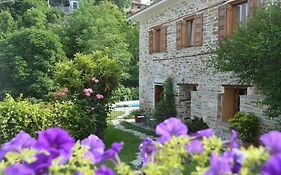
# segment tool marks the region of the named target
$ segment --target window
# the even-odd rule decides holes
[[[166,26],[157,26],[159,27],[155,27],[151,29],[150,28],[149,35],[149,53],[152,54],[152,53],[165,52],[167,49],[167,42],[166,44],[167,37],[166,30]]]
[[[227,35],[231,35],[231,34],[236,27],[239,26],[244,23],[247,23],[249,18],[253,13],[254,10],[258,8],[259,4],[259,0],[235,0],[237,1],[232,1],[219,7],[218,12],[219,12],[218,21],[218,37],[219,41],[223,40]]]
[[[176,40],[176,48],[179,49],[195,46],[201,46],[202,44],[202,30],[203,16],[201,13],[200,15],[192,16],[184,18],[180,19],[182,20],[177,21],[176,26],[177,33]]]
[[[164,89],[163,86],[164,85],[155,85],[154,88],[154,106],[155,106],[159,103],[162,98]]]
[[[73,2],[73,9],[77,9],[78,5],[78,3],[77,2]]]

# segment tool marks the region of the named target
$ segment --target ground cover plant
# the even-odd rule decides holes
[[[155,137],[156,135],[154,131],[146,129],[140,126],[138,126],[129,122],[124,121],[123,120],[120,124],[125,127],[125,128],[134,130],[145,134],[150,136]]]
[[[156,141],[150,138],[145,139],[139,147],[140,152],[144,165],[140,170],[134,170],[128,165],[120,160],[119,153],[124,145],[124,142],[114,142],[110,148],[106,149],[103,141],[93,134],[81,141],[76,142],[66,131],[60,128],[51,128],[39,132],[37,139],[33,138],[28,134],[23,131],[10,141],[2,145],[0,152],[0,170],[3,174],[10,175],[15,174],[22,175],[37,174],[35,175],[58,174],[112,175],[116,174],[129,175],[139,174],[154,175],[171,175],[180,174],[203,175],[234,175],[238,174],[245,175],[276,175],[281,174],[281,146],[279,141],[281,138],[281,132],[277,131],[272,131],[261,136],[260,140],[263,146],[255,147],[251,146],[247,149],[240,147],[237,141],[237,135],[236,131],[232,130],[232,135],[230,140],[223,141],[214,135],[214,129],[207,129],[199,131],[191,135],[188,134],[188,128],[179,118],[170,118],[157,125],[156,132],[159,136]],[[114,171],[102,163],[106,160],[110,160],[115,164]]]

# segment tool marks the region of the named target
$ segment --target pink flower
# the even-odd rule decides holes
[[[69,91],[70,90],[66,87],[66,89],[65,87],[63,91],[65,92],[63,93],[68,93]]]
[[[93,90],[91,88],[85,88],[83,92],[84,92],[84,95],[89,97],[90,95],[91,97],[91,93],[93,93]]]
[[[99,83],[99,80],[97,79],[96,78],[94,82],[96,83]]]
[[[92,77],[91,80],[94,81],[96,80],[96,77]]]
[[[96,94],[96,98],[99,100],[103,99],[104,97],[104,96],[100,94]]]
[[[58,96],[61,97],[65,96],[66,94],[63,92],[58,92]]]

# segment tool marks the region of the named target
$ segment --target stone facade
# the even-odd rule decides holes
[[[213,55],[218,42],[218,8],[226,2],[221,0],[170,0],[169,6],[157,7],[153,10],[145,12],[139,19],[135,20],[140,23],[140,76],[139,74],[140,100],[141,108],[151,114],[154,108],[154,90],[155,84],[162,84],[168,76],[174,78],[174,84],[176,95],[177,109],[180,117],[202,117],[209,126],[215,128],[220,136],[225,136],[228,132],[227,123],[221,120],[222,100],[224,97],[224,85],[238,85],[234,76],[230,73],[222,73],[216,72],[213,68],[208,65],[208,62]],[[202,46],[196,47],[190,47],[178,50],[176,48],[176,23],[180,18],[196,14],[203,14],[203,42]],[[167,28],[167,52],[162,52],[149,54],[149,30],[155,26],[164,24]],[[260,96],[255,93],[251,88],[247,88],[247,95],[240,95],[240,111],[255,112],[262,120],[262,125],[270,125],[266,128],[271,128],[271,124],[264,118],[262,112],[265,106],[257,105],[253,101],[259,100]]]

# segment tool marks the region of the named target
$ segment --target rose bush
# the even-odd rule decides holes
[[[239,174],[244,175],[277,175],[281,174],[281,144],[279,140],[281,139],[281,132],[277,131],[272,131],[261,136],[260,140],[263,146],[255,147],[251,146],[247,149],[239,146],[236,131],[232,130],[232,136],[230,140],[224,141],[214,135],[214,129],[207,129],[199,131],[191,135],[188,134],[188,128],[179,118],[170,118],[159,124],[156,128],[156,132],[160,137],[155,141],[148,137],[140,146],[140,155],[143,159],[143,167],[139,170],[134,170],[128,165],[122,162],[119,158],[118,154],[123,146],[123,142],[117,142],[113,143],[111,148],[105,150],[105,146],[102,140],[94,135],[90,135],[89,137],[75,143],[74,139],[64,130],[60,128],[51,128],[39,132],[39,136],[36,140],[23,131],[10,141],[2,145],[0,152],[0,170],[3,174],[10,175],[29,175],[33,174],[40,175],[54,174],[81,175],[113,175],[117,174],[128,175],[142,174],[151,175],[179,175],[183,174],[200,175],[235,175]],[[107,159],[113,160],[115,166],[114,170],[102,164]]]

